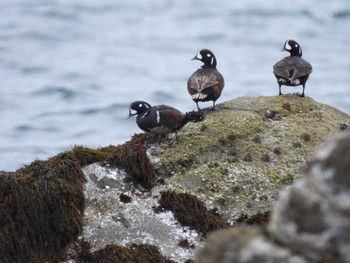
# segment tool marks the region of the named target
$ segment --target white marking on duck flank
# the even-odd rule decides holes
[[[160,112],[158,111],[156,111],[156,120],[158,124],[160,121]]]

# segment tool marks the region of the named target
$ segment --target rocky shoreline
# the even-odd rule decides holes
[[[324,142],[340,133],[345,134],[350,122],[350,117],[334,108],[317,102],[308,97],[302,98],[295,95],[266,97],[241,97],[222,103],[216,111],[205,110],[205,121],[189,124],[179,132],[177,144],[171,148],[166,143],[156,145],[157,138],[149,134],[138,134],[123,145],[91,149],[79,146],[44,161],[36,161],[13,172],[1,171],[1,216],[4,220],[0,232],[0,238],[7,241],[0,244],[0,256],[5,262],[22,261],[33,262],[54,261],[93,262],[97,259],[114,261],[124,257],[125,262],[138,262],[137,258],[142,257],[145,262],[194,262],[196,251],[200,251],[196,260],[200,262],[229,262],[225,259],[210,257],[232,245],[237,249],[237,257],[228,260],[250,259],[245,262],[280,262],[271,260],[289,259],[284,262],[319,262],[316,256],[304,255],[300,249],[306,243],[296,241],[296,237],[291,235],[288,240],[278,235],[290,222],[277,214],[275,204],[281,212],[286,208],[292,191],[303,182],[311,187],[314,183],[299,171],[308,166],[314,152],[320,149]],[[278,256],[268,258],[265,254],[251,254],[244,252],[248,245],[257,248],[275,248],[275,241],[268,240],[267,231],[278,241]],[[341,262],[346,245],[335,252],[321,246],[313,252]],[[299,211],[300,220],[317,220],[309,217],[306,209]],[[297,208],[308,196],[302,196],[287,209]],[[330,224],[323,223],[317,231],[331,229]],[[309,178],[318,178],[309,167],[305,174],[313,174]],[[253,261],[261,256],[266,256],[266,261]],[[348,152],[344,149],[344,156],[350,164]],[[345,145],[350,139],[344,135],[345,141],[339,140]],[[289,194],[278,195],[282,189]],[[209,236],[209,245],[204,241]],[[213,247],[219,250],[211,251]]]

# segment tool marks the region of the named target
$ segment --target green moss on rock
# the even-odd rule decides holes
[[[324,140],[339,132],[340,125],[350,123],[349,116],[329,106],[319,103],[308,97],[302,98],[295,95],[285,95],[268,97],[241,97],[222,103],[216,111],[204,111],[206,116],[204,121],[196,123],[191,123],[182,129],[178,137],[178,143],[173,147],[153,150],[149,154],[157,173],[165,175],[168,188],[195,195],[209,207],[217,207],[232,224],[244,213],[249,217],[255,214],[268,211],[277,198],[279,190],[290,184],[299,174],[300,169]],[[239,192],[231,190],[239,188]]]

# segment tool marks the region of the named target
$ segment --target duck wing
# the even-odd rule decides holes
[[[210,87],[214,86],[222,82],[223,78],[221,74],[215,69],[198,69],[198,70],[194,72],[191,76],[188,81],[188,89],[192,89],[194,93],[195,92],[201,92],[206,89]]]
[[[285,78],[290,80],[294,80],[304,76],[309,75],[312,71],[312,67],[310,63],[299,57],[288,57],[283,59],[276,63],[273,67],[273,73],[277,76]]]

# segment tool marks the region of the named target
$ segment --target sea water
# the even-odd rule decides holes
[[[186,87],[187,78],[202,64],[198,61],[189,60],[202,48],[210,48],[217,57],[219,71],[224,75],[226,85],[218,103],[240,96],[272,96],[278,94],[278,86],[272,72],[273,64],[289,53],[279,52],[286,40],[292,38],[299,42],[303,50],[303,57],[313,65],[313,71],[307,83],[305,94],[322,103],[326,103],[350,114],[350,6],[348,0],[297,0],[291,1],[269,0],[204,1],[186,0],[152,0],[146,1],[86,0],[0,0],[0,170],[13,170],[36,159],[44,159],[77,145],[96,147],[122,143],[139,131],[134,119],[127,119],[129,104],[135,100],[144,100],[152,104],[168,104],[184,112],[196,109],[195,103],[191,100]],[[301,87],[282,87],[282,93],[301,93]],[[212,106],[209,102],[200,104],[201,107]]]

